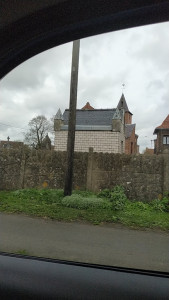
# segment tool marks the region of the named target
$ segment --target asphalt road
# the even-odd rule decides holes
[[[143,231],[134,230],[118,226],[108,225],[94,226],[94,225],[78,223],[69,223],[61,222],[38,218],[34,218],[22,215],[0,213],[0,251],[13,252],[24,251],[31,255],[75,261],[87,262],[105,265],[127,267],[154,270],[165,271],[169,272],[169,233],[160,231],[153,231],[149,230]]]

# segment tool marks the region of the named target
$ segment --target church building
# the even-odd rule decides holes
[[[139,137],[135,135],[135,124],[131,124],[132,122],[132,114],[129,110],[123,93],[116,108],[106,109],[94,109],[88,101],[85,106],[80,109],[76,109],[76,118],[75,147],[75,151],[80,152],[88,152],[90,147],[92,147],[94,152],[113,153],[123,153],[132,154],[137,153],[137,137]],[[62,115],[60,108],[55,116],[54,123],[55,138],[54,145],[54,149],[57,151],[67,151],[68,122],[69,118],[69,109],[66,109]]]

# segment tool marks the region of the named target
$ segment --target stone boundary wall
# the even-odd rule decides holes
[[[156,198],[161,194],[163,194],[164,184],[164,158],[162,155],[158,156],[154,155],[147,156],[143,155],[135,155],[117,154],[113,155],[111,154],[95,153],[89,152],[88,168],[88,172],[87,177],[89,180],[87,182],[87,187],[89,190],[96,191],[104,189],[106,187],[111,188],[116,185],[121,185],[125,187],[126,194],[130,199],[134,199],[142,201],[149,201]]]
[[[123,185],[129,198],[139,200],[149,201],[156,198],[161,194],[167,191],[169,192],[169,153],[167,152],[161,155],[133,155],[102,153],[96,153],[91,150],[87,153],[75,152],[74,167],[74,177],[73,181],[74,189],[79,189],[95,191],[96,192],[105,188],[111,188],[116,185]],[[66,165],[66,152],[26,150],[0,150],[0,190],[13,190],[27,188],[63,188],[64,184]]]
[[[0,190],[8,190],[28,188],[41,188],[46,187],[59,189],[64,187],[65,174],[66,166],[66,152],[58,152],[47,150],[48,151],[38,150],[23,151],[15,150],[0,150]],[[86,183],[88,155],[87,153],[75,153],[74,166],[74,179],[73,183],[75,188],[86,189]]]

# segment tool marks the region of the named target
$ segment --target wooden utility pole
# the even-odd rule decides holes
[[[72,61],[71,77],[70,92],[69,114],[68,132],[67,149],[67,165],[65,181],[64,194],[65,196],[73,194],[72,193],[73,175],[73,171],[74,151],[75,135],[76,115],[77,94],[78,78],[79,55],[80,45],[80,40],[77,40],[73,42]]]

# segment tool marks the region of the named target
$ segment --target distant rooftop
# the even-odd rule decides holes
[[[22,142],[14,141],[10,141],[6,140],[8,141],[2,140],[0,142],[0,149],[3,148],[14,148],[15,149],[23,147],[24,143]]]
[[[163,121],[161,125],[155,128],[154,133],[155,134],[156,134],[158,130],[163,129],[169,129],[169,114],[164,121]]]
[[[90,104],[88,101],[84,107],[82,107],[82,110],[94,110],[94,109]]]

